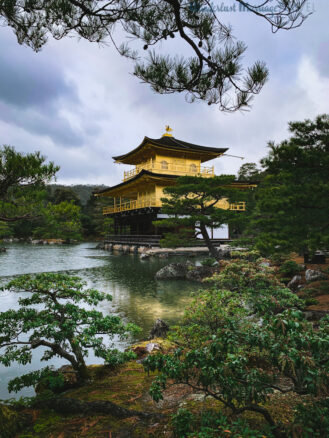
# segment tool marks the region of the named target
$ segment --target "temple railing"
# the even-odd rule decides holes
[[[246,209],[246,203],[244,202],[238,202],[236,203],[231,203],[230,206],[230,210],[241,211],[245,211]]]
[[[161,205],[161,201],[156,199],[156,197],[152,197],[148,198],[141,198],[137,200],[132,200],[123,202],[113,206],[108,207],[104,207],[103,212],[103,214],[110,214],[127,211],[150,207],[160,207]]]
[[[105,215],[134,210],[150,207],[161,207],[162,205],[161,200],[154,197],[148,198],[141,198],[137,200],[132,200],[119,203],[113,206],[105,207],[103,209],[103,214]],[[227,209],[237,211],[246,211],[246,203],[244,202],[229,203],[225,200],[221,205],[219,200],[218,207],[219,208]]]
[[[137,166],[133,169],[124,172],[124,176],[123,181],[126,181],[132,178],[138,174],[143,170],[150,170],[155,173],[166,174],[170,174],[180,176],[191,176],[214,177],[214,166],[208,166],[210,167],[203,166],[199,166],[191,164],[187,165],[183,165],[172,163],[168,163],[164,166],[159,163],[153,162],[149,162],[139,166]]]

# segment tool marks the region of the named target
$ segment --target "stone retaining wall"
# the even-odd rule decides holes
[[[131,245],[114,244],[108,243],[104,243],[104,250],[118,252],[125,254],[133,253],[134,254],[138,254],[144,258],[151,256],[167,257],[172,256],[188,256],[209,255],[209,250],[205,247],[193,247],[171,248],[166,248],[150,247]]]

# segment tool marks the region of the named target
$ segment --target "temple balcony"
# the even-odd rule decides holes
[[[143,170],[148,170],[160,174],[167,174],[181,176],[193,176],[210,177],[214,177],[214,166],[202,166],[194,164],[188,164],[188,165],[172,163],[166,161],[158,162],[151,161],[138,166],[133,169],[124,172],[124,176],[123,181],[126,181],[132,178],[138,174]]]
[[[111,214],[128,211],[135,210],[143,208],[152,207],[161,207],[161,201],[155,197],[148,197],[146,198],[141,198],[137,200],[131,200],[118,203],[116,205],[108,207],[104,207],[103,209],[103,213],[104,215]]]
[[[121,202],[113,206],[105,207],[103,209],[103,215],[107,215],[117,213],[145,208],[150,207],[161,207],[162,205],[161,200],[154,197],[150,197],[148,198],[140,199]],[[228,209],[236,211],[246,211],[246,203],[244,202],[228,203],[225,201],[227,205],[221,205],[223,206],[218,205],[218,208]]]

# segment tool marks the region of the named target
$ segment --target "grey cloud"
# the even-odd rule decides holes
[[[21,109],[0,103],[0,109],[1,119],[5,122],[34,134],[49,137],[59,145],[68,145],[72,147],[81,145],[84,140],[82,134],[73,130],[68,121],[59,116],[53,117],[49,114],[44,114],[41,112],[35,110],[25,111]]]
[[[6,29],[0,33],[0,119],[18,128],[23,129],[30,133],[50,138],[60,146],[78,147],[84,140],[82,133],[67,120],[61,113],[62,108],[68,109],[79,108],[80,103],[75,84],[67,80],[62,66],[55,57],[43,52],[36,54],[31,49],[19,45],[13,35]]]
[[[8,104],[22,108],[33,107],[43,107],[53,105],[56,100],[60,98],[64,98],[78,102],[78,98],[73,84],[66,81],[63,75],[61,66],[56,64],[56,60],[46,56],[42,53],[35,54],[31,49],[18,45],[14,38],[1,34],[0,69],[0,99]]]
[[[268,140],[280,141],[288,136],[287,121],[314,117],[324,107],[327,97],[324,93],[312,91],[312,74],[300,81],[300,67],[302,58],[306,57],[319,75],[319,81],[323,82],[323,77],[328,76],[329,64],[327,46],[329,35],[326,21],[328,5],[325,0],[318,0],[316,11],[301,28],[287,32],[283,31],[273,36],[267,23],[249,14],[227,14],[227,22],[232,22],[234,35],[247,43],[248,47],[243,64],[248,66],[257,59],[265,60],[270,69],[270,79],[260,94],[256,96],[251,111],[243,115],[239,113],[224,115],[215,108],[201,103],[187,104],[183,94],[159,95],[130,75],[132,66],[109,48],[99,50],[95,44],[69,39],[58,42],[50,42],[40,54],[35,54],[29,49],[16,47],[16,40],[11,46],[12,54],[4,54],[2,45],[0,57],[8,60],[23,71],[25,66],[30,75],[18,76],[22,91],[36,88],[37,78],[44,81],[41,95],[24,97],[13,94],[8,95],[0,107],[0,118],[8,122],[2,142],[14,144],[15,139],[20,150],[39,149],[61,167],[58,177],[59,182],[70,183],[76,182],[114,184],[121,180],[124,167],[114,164],[111,156],[123,153],[137,146],[145,135],[156,138],[164,133],[164,125],[169,124],[174,128],[174,135],[184,140],[216,147],[229,147],[229,154],[246,156],[245,161],[225,156],[215,162],[217,173],[235,173],[244,162],[257,161],[267,153]],[[40,66],[39,71],[33,74],[33,64]],[[16,133],[21,126],[27,134],[25,139],[24,132]],[[8,82],[10,87],[16,87],[12,82]],[[1,42],[3,29],[0,34]]]

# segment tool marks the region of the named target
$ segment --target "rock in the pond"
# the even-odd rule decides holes
[[[157,280],[170,279],[182,279],[186,277],[187,272],[187,268],[186,264],[182,263],[172,263],[162,268],[156,273],[155,277]]]
[[[140,260],[144,260],[149,259],[149,255],[146,253],[142,253],[140,256]]]
[[[100,242],[96,245],[95,249],[99,249],[104,250],[105,248],[105,244],[104,242]]]
[[[297,291],[299,288],[300,283],[301,285],[302,279],[301,275],[295,275],[290,281],[287,285],[287,287],[293,291]]]
[[[130,252],[130,248],[129,245],[124,245],[123,244],[122,249],[123,254],[128,254]]]
[[[328,276],[324,274],[324,273],[318,270],[307,269],[305,273],[305,276],[306,280],[308,283],[316,281],[323,280],[328,278]]]
[[[150,339],[159,338],[157,337],[164,338],[165,338],[169,329],[169,325],[164,321],[161,319],[157,319],[155,322],[153,327],[150,332]]]
[[[7,250],[5,247],[0,247],[0,253],[5,253]]]

